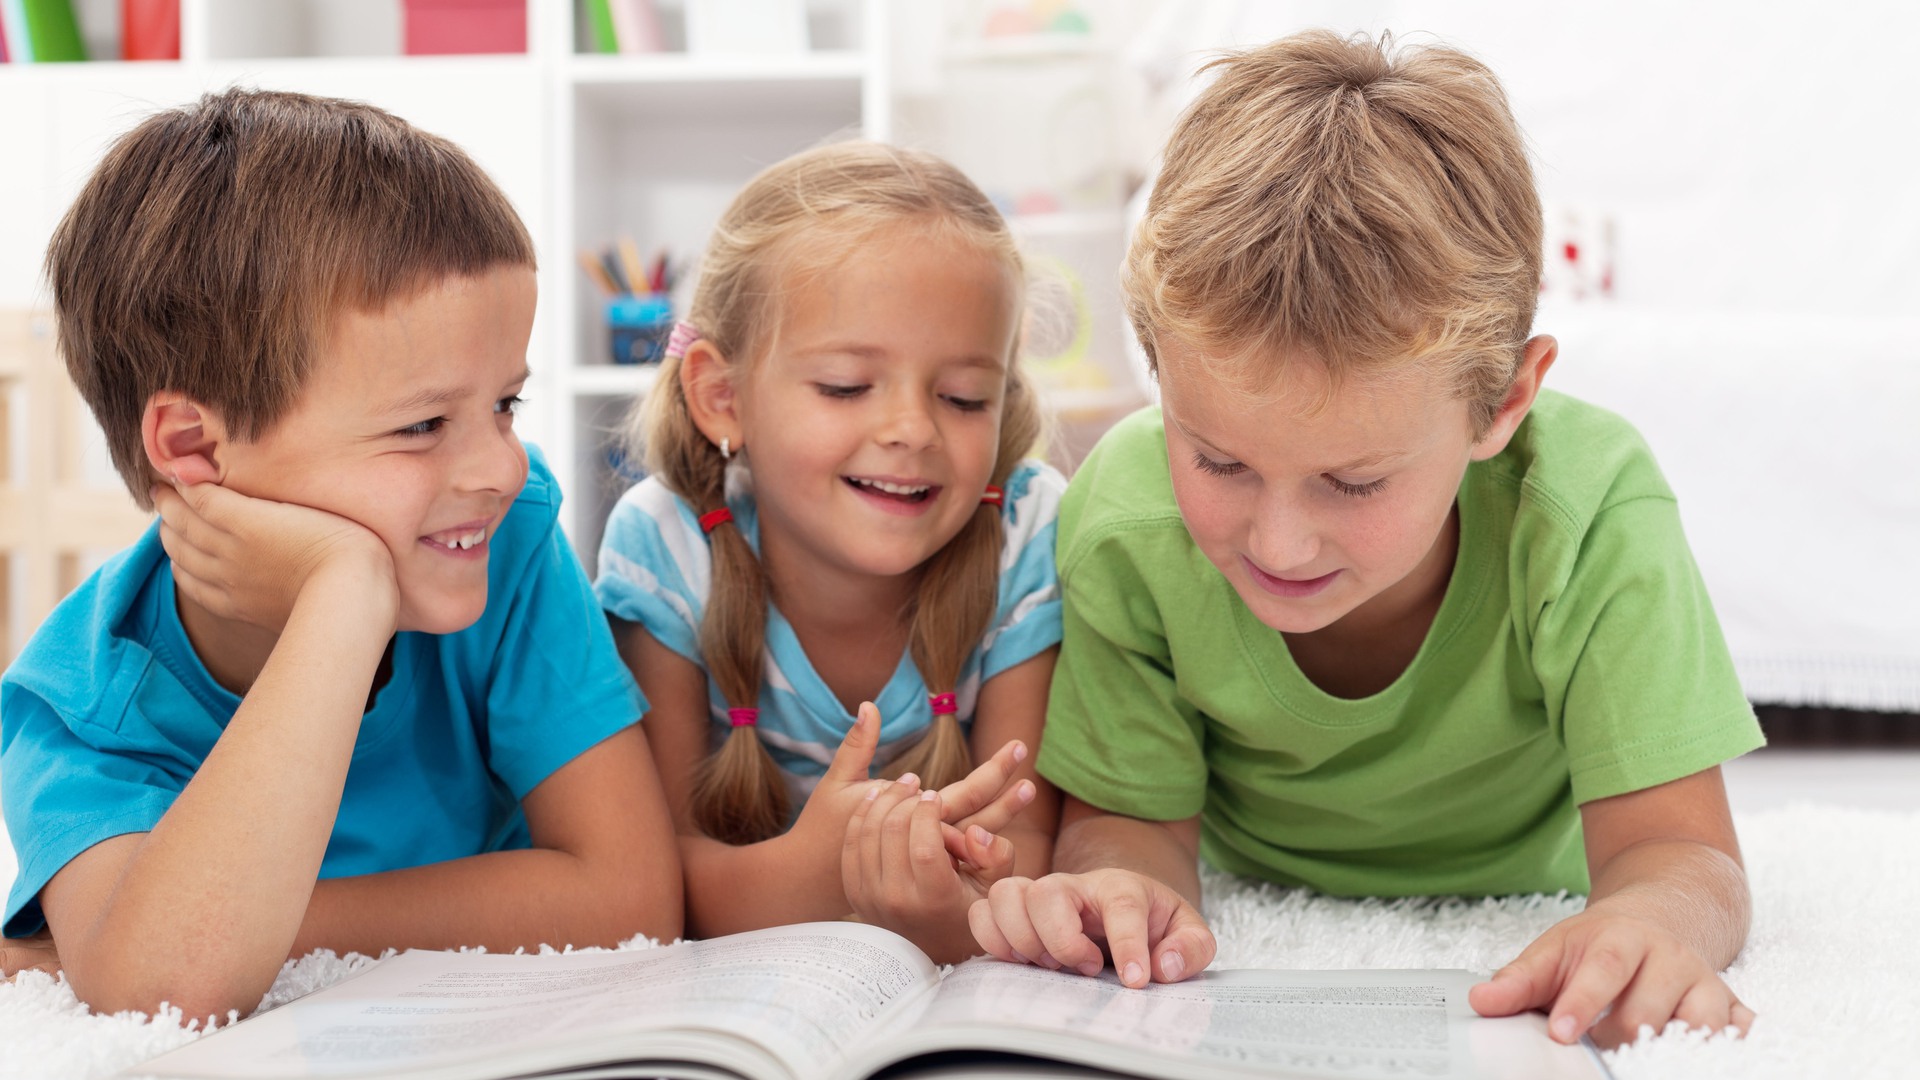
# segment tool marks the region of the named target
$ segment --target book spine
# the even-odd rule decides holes
[[[85,61],[87,57],[75,14],[70,0],[24,0],[25,19],[34,62],[54,62]]]
[[[608,0],[613,21],[619,51],[626,54],[659,52],[665,48],[656,10],[650,0]]]
[[[180,56],[180,0],[122,0],[122,59],[131,61],[150,60],[178,60]]]
[[[11,62],[28,63],[34,59],[32,46],[28,33],[25,15],[24,0],[0,0],[0,25],[4,26],[11,53]]]
[[[588,18],[591,44],[595,53],[613,53],[619,50],[609,0],[583,0]]]
[[[0,17],[0,64],[2,64],[10,62],[10,55],[7,43],[7,34],[4,19]]]

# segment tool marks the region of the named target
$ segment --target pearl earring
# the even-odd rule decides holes
[[[730,450],[730,439],[723,436],[720,446],[720,451],[724,460],[730,460],[731,455]]]

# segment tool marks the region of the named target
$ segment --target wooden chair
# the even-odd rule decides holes
[[[43,313],[0,311],[0,660],[10,660],[60,599],[80,583],[87,552],[120,549],[139,537],[150,519],[121,487],[107,489],[88,485],[82,463],[83,441],[97,431],[55,352],[52,317]],[[17,446],[14,427],[23,428]]]

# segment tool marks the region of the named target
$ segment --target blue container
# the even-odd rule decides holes
[[[609,301],[606,310],[606,317],[610,330],[611,360],[617,364],[655,364],[661,360],[673,326],[672,303],[666,293],[619,297]]]

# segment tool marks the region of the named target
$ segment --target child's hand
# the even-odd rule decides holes
[[[992,885],[988,899],[974,903],[969,912],[970,927],[980,946],[999,959],[1098,975],[1109,953],[1123,984],[1138,989],[1150,980],[1175,983],[1204,969],[1214,958],[1217,943],[1203,917],[1178,891],[1152,878],[1127,870],[1108,868],[1081,874],[1054,873],[1039,879],[1007,878]]]
[[[947,823],[942,791],[920,790],[916,784],[883,781],[870,784],[861,805],[848,824],[842,851],[842,883],[853,910],[862,920],[894,930],[912,940],[939,961],[957,961],[976,952],[967,924],[968,907],[987,896],[989,887],[1012,871],[1015,853],[1012,842],[975,824],[959,828]],[[1021,781],[1030,801],[1032,784]]]
[[[177,589],[221,618],[237,620],[276,633],[282,630],[302,590],[314,579],[338,573],[334,586],[367,589],[370,614],[398,609],[398,592],[391,555],[379,537],[354,521],[305,506],[252,498],[208,482],[177,488],[161,484],[151,491],[161,518],[161,542],[174,566]]]
[[[1633,1040],[1643,1024],[1660,1032],[1672,1018],[1717,1032],[1731,1026],[1745,1033],[1754,1019],[1753,1011],[1740,1002],[1707,962],[1668,931],[1632,916],[1590,910],[1561,921],[1530,945],[1516,960],[1470,991],[1469,1004],[1483,1016],[1505,1016],[1533,1009],[1549,1009],[1549,1032],[1557,1042],[1572,1043],[1591,1028],[1595,1042],[1607,1049]]]
[[[11,980],[23,971],[34,970],[55,974],[61,972],[61,963],[50,934],[44,930],[30,938],[22,939],[0,938],[0,978]]]
[[[802,807],[788,836],[818,856],[820,865],[830,865],[841,845],[849,822],[861,805],[869,788],[875,783],[870,777],[870,768],[878,743],[880,717],[876,706],[867,701],[857,709],[855,723],[844,737],[831,762]],[[909,773],[898,781],[918,791],[918,778]]]

